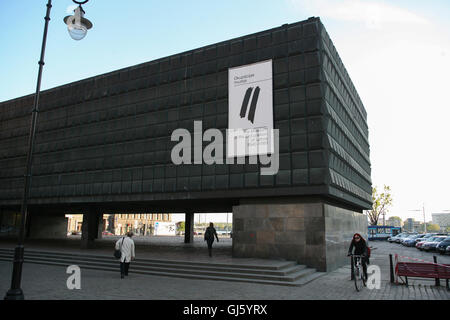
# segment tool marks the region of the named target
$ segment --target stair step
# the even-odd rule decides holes
[[[145,263],[134,261],[133,264],[133,268],[146,269],[159,269],[163,268],[174,272],[181,271],[198,273],[196,272],[217,273],[227,273],[234,274],[232,273],[248,274],[252,276],[256,275],[259,276],[276,276],[280,277],[289,275],[293,273],[306,268],[304,265],[297,265],[280,270],[275,271],[267,270],[256,270],[247,268],[243,269],[236,269],[238,268],[231,269],[223,267],[214,267],[210,266],[206,267],[201,267],[186,265],[172,265],[167,263],[163,264]],[[70,264],[80,264],[82,263],[91,265],[95,264],[105,266],[110,266],[114,267],[118,265],[118,261],[113,259],[108,259],[108,261],[99,259],[82,259],[67,258],[58,256],[54,256],[49,259],[49,257],[41,255],[37,255],[26,253],[24,257],[25,261],[49,261],[47,260],[63,262]],[[0,256],[9,258],[12,260],[14,255],[10,254],[5,254],[0,252]]]
[[[138,263],[150,263],[171,264],[195,266],[217,267],[243,269],[247,268],[253,270],[257,269],[264,270],[280,270],[289,267],[297,266],[297,263],[293,261],[280,261],[275,265],[265,265],[225,263],[205,262],[174,260],[144,259],[139,258],[133,262]],[[104,259],[107,261],[118,261],[112,256],[98,255],[65,253],[42,251],[25,250],[25,256],[30,255],[38,255],[52,257],[52,256],[73,258],[78,257],[84,260],[93,259],[97,260]],[[14,249],[0,249],[0,253],[4,252],[7,253],[14,254]]]
[[[226,263],[171,260],[147,259],[139,259],[134,261],[130,273],[150,275],[210,280],[231,281],[290,286],[299,286],[307,283],[326,273],[319,273],[314,269],[308,268],[304,265],[299,265],[295,262],[291,261],[278,261],[273,265],[261,265],[237,263]],[[115,272],[119,272],[118,260],[111,256],[101,255],[69,253],[31,250],[27,249],[24,255],[24,263],[31,263],[66,267],[75,264],[81,268]],[[0,249],[0,261],[13,261],[14,249]]]
[[[289,286],[299,286],[304,284],[298,280],[294,282],[288,281],[270,280],[262,279],[240,278],[239,277],[233,278],[206,275],[202,274],[201,275],[197,275],[182,273],[169,273],[161,271],[150,271],[134,270],[130,270],[129,274],[138,274],[159,276],[174,277],[190,279],[207,280],[241,282],[264,284],[274,285]],[[115,272],[118,273],[120,269],[111,267],[101,267],[90,265],[84,265],[80,264],[79,267],[81,268],[94,270]],[[56,266],[67,267],[67,264],[63,263],[54,262],[46,261],[27,261],[25,262],[39,264]],[[0,261],[11,261],[0,256]],[[312,279],[305,283],[312,281]]]
[[[175,273],[181,273],[185,274],[188,273],[192,275],[204,275],[231,278],[243,278],[260,279],[282,281],[295,281],[297,278],[310,273],[311,271],[314,272],[314,269],[305,269],[305,266],[299,266],[295,271],[297,272],[291,272],[287,275],[281,274],[264,274],[253,272],[250,270],[216,270],[212,269],[207,271],[188,269],[183,269],[167,267],[143,266],[135,265],[133,262],[133,270],[149,272],[153,271],[158,272],[163,272],[172,274]],[[54,258],[51,260],[44,258],[38,258],[25,256],[23,261],[30,263],[37,263],[44,264],[48,262],[63,264],[64,266],[75,264],[81,267],[82,265],[87,267],[110,268],[118,269],[118,263],[90,262],[84,261],[68,260],[60,258]],[[8,257],[10,262],[13,257]],[[5,255],[0,255],[3,259]]]

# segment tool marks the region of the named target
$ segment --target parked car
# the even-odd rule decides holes
[[[437,251],[441,254],[445,254],[448,247],[450,247],[450,237],[446,237],[444,240],[439,243],[436,247],[436,251]]]
[[[397,236],[398,235],[390,237],[389,238],[388,236],[387,241],[391,243],[395,241],[395,239]]]
[[[220,235],[229,235],[230,233],[230,231],[222,230],[217,230],[217,234]]]
[[[409,234],[405,237],[400,239],[400,242],[399,243],[403,244],[405,240],[410,239],[413,237],[415,237],[419,235],[416,233],[412,233],[410,234]]]
[[[417,235],[412,235],[406,238],[402,241],[402,245],[406,246],[411,247],[415,246],[416,242],[416,238],[417,239],[423,236],[424,235],[419,234]]]
[[[390,237],[387,239],[390,243],[395,242],[396,242],[397,238],[398,240],[399,238],[404,236],[408,234],[405,233],[400,233],[392,237]]]
[[[433,251],[437,248],[435,247],[447,237],[443,236],[436,236],[431,238],[422,245],[422,250],[429,251]]]
[[[403,235],[399,235],[395,240],[395,243],[401,243],[401,241],[411,235],[412,234],[401,234]]]
[[[410,234],[405,237],[398,239],[400,240],[399,243],[403,244],[403,242],[407,239],[409,239],[415,235],[412,234]]]
[[[449,245],[446,249],[445,253],[448,254],[450,254],[450,247]]]
[[[419,237],[415,239],[415,241],[416,243],[420,241],[423,241],[428,238],[434,235],[435,234],[427,233],[425,234],[423,234]]]
[[[114,234],[108,231],[104,231],[103,230],[102,235],[110,236],[114,235]]]
[[[428,238],[422,239],[422,240],[416,243],[415,247],[420,250],[422,250],[422,248],[423,244],[427,242],[429,238],[430,239],[432,238],[430,237]]]

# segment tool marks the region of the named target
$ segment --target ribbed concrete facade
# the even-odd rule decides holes
[[[42,93],[33,168],[33,175],[30,204],[32,209],[57,208],[61,211],[75,207],[92,212],[127,212],[215,212],[236,211],[237,219],[247,209],[235,209],[250,199],[270,199],[314,197],[323,208],[327,205],[358,212],[371,207],[371,187],[367,116],[365,109],[320,19],[313,18],[215,44],[48,90]],[[267,60],[272,60],[273,74],[273,108],[274,128],[279,130],[279,170],[276,175],[260,176],[260,164],[174,165],[171,160],[171,151],[176,142],[171,141],[171,133],[178,128],[184,128],[193,133],[194,121],[202,121],[202,129],[216,128],[225,134],[228,124],[228,69]],[[0,207],[18,209],[21,200],[32,95],[0,103]],[[328,209],[322,209],[323,221],[318,224],[325,240],[333,232],[324,219]],[[312,215],[301,216],[302,209],[291,217],[287,215],[285,219],[298,218],[291,223],[286,221],[288,228],[301,224],[300,220]],[[299,236],[299,244],[306,253],[312,244],[307,233]],[[328,220],[347,219],[345,215],[336,212]],[[273,234],[260,232],[260,238],[270,242]],[[315,223],[305,225],[305,230],[314,227]],[[331,244],[324,240],[323,249]],[[239,246],[239,235],[234,244]]]
[[[365,110],[324,28],[317,18],[243,37],[95,77],[46,91],[42,94],[38,129],[34,160],[31,203],[104,202],[145,201],[175,199],[234,198],[263,195],[297,195],[312,194],[334,197],[360,208],[369,208],[371,191],[368,134]],[[194,120],[203,121],[203,129],[217,128],[223,131],[227,128],[227,79],[228,68],[273,58],[274,114],[274,127],[280,130],[280,170],[276,176],[260,176],[258,165],[174,165],[170,158],[170,150],[176,144],[169,139],[175,128],[186,128],[192,131]],[[0,205],[19,204],[21,195],[32,95],[0,103]]]

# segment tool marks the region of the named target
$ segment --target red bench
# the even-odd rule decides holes
[[[396,268],[396,272],[398,276],[404,276],[406,280],[406,285],[408,285],[408,277],[432,278],[437,279],[446,279],[446,286],[449,290],[450,269],[450,265],[441,265],[430,263],[422,263],[402,262],[398,262]]]

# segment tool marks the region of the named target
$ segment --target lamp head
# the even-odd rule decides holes
[[[75,40],[79,40],[83,39],[86,35],[88,30],[92,28],[92,23],[88,19],[84,18],[84,11],[80,4],[74,11],[74,15],[70,16],[66,16],[64,19],[64,23],[68,26],[68,31],[71,38]]]

